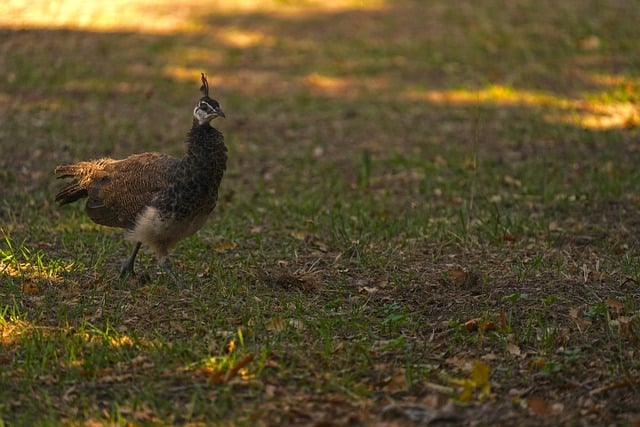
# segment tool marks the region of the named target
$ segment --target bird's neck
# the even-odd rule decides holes
[[[223,136],[218,130],[212,127],[209,123],[200,124],[195,119],[193,125],[187,136],[187,141],[188,147],[182,162],[184,167],[194,167],[203,172],[221,176],[226,168],[227,152]]]

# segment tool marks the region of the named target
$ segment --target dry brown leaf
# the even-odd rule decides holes
[[[529,368],[533,370],[539,370],[546,366],[547,361],[543,358],[534,358],[529,364]]]
[[[496,325],[491,321],[485,321],[481,318],[474,318],[462,324],[462,328],[471,331],[478,331],[482,333],[489,331],[496,330]]]
[[[274,385],[270,384],[266,384],[264,390],[264,394],[266,398],[271,399],[275,397],[277,391],[277,387]]]
[[[481,331],[482,332],[484,333],[488,331],[493,331],[497,329],[497,328],[494,322],[490,321],[487,321],[482,324]]]
[[[36,282],[30,279],[27,279],[22,285],[22,291],[24,294],[31,295],[36,295],[42,293],[42,287]]]
[[[587,278],[589,281],[604,282],[608,281],[610,277],[607,273],[598,271],[589,271]]]
[[[216,369],[209,367],[204,367],[196,371],[196,374],[206,377],[209,383],[219,384],[222,383],[228,383],[252,361],[254,356],[251,352],[235,363],[235,365],[228,369]]]
[[[610,390],[622,388],[632,387],[640,385],[640,376],[635,378],[626,378],[622,380],[614,382],[604,386],[591,390],[589,393],[590,397]]]
[[[441,395],[449,395],[453,393],[454,392],[454,388],[449,386],[446,386],[430,382],[425,382],[421,384],[424,388],[433,392],[438,393]],[[440,395],[435,395],[438,396]]]
[[[229,370],[227,372],[224,378],[224,382],[227,383],[242,369],[247,365],[254,359],[254,355],[250,352],[241,359]]]
[[[289,319],[288,324],[294,328],[295,329],[299,330],[303,330],[305,326],[303,321],[298,319]]]
[[[508,322],[506,313],[503,311],[501,311],[500,314],[500,329],[503,331],[507,331],[508,329]]]
[[[536,415],[545,417],[551,415],[552,411],[551,405],[547,402],[541,398],[536,396],[531,396],[527,398],[527,405],[531,412]]]
[[[570,308],[569,311],[570,316],[576,325],[579,331],[582,333],[586,332],[586,331],[591,325],[591,321],[582,318],[580,314],[579,310],[578,310],[574,308]]]
[[[492,352],[490,352],[481,356],[481,359],[487,361],[492,361],[499,360],[500,358],[499,356]]]
[[[446,271],[446,280],[453,285],[465,287],[476,286],[479,282],[479,276],[473,272],[469,271],[459,268],[451,268]]]
[[[103,368],[105,369],[100,369],[95,371],[91,373],[87,372],[84,374],[94,377],[98,378],[102,378],[107,377],[112,375],[114,371],[113,368]]]
[[[634,319],[635,321],[636,316],[621,316],[616,319],[610,320],[610,325],[613,327],[617,327],[619,332],[620,338],[627,340],[632,340],[637,338],[633,330],[632,326]]]
[[[478,317],[479,318],[474,318],[467,321],[461,325],[464,329],[472,331],[473,330],[478,330],[480,325],[482,321],[482,318]]]
[[[264,363],[264,365],[265,367],[278,368],[280,367],[280,365],[276,360],[270,359]]]
[[[440,421],[448,423],[458,423],[462,421],[464,417],[459,414],[446,411],[440,411],[430,406],[412,403],[412,404],[405,403],[401,404],[392,403],[382,408],[380,415],[383,421],[398,420],[409,420],[410,424],[428,425]],[[392,423],[394,426],[399,424]],[[384,425],[388,425],[385,421]]]
[[[610,298],[605,300],[605,304],[608,309],[616,314],[620,314],[623,313],[624,309],[624,304],[623,302],[616,299]]]
[[[286,326],[287,322],[283,319],[278,317],[274,317],[271,321],[267,322],[265,326],[268,331],[275,332],[280,332],[284,330]]]
[[[445,360],[446,363],[456,368],[460,369],[471,370],[473,360],[463,358],[456,355],[453,355]]]
[[[514,188],[521,188],[523,183],[519,180],[515,178],[508,175],[505,175],[503,178],[504,185],[505,184]]]
[[[502,236],[502,240],[506,242],[514,242],[517,240],[517,236],[509,233],[507,233]]]
[[[232,241],[228,241],[226,242],[222,242],[214,246],[214,248],[215,252],[220,253],[224,253],[237,247],[236,243]]]
[[[116,383],[123,382],[129,380],[133,378],[133,374],[129,373],[120,373],[122,374],[114,375],[105,375],[100,377],[100,381],[103,382]]]
[[[514,356],[520,356],[521,354],[521,350],[519,346],[515,344],[511,343],[508,343],[506,347],[507,352]]]
[[[170,327],[174,333],[175,332],[176,332],[180,334],[184,334],[185,332],[183,325],[176,321],[171,321],[170,323]]]
[[[408,389],[408,385],[404,369],[400,369],[395,372],[389,377],[385,379],[386,384],[385,387],[386,391],[390,393],[394,393],[407,390]]]

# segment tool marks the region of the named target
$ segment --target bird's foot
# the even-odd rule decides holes
[[[164,274],[166,274],[178,287],[179,288],[183,288],[182,282],[179,280],[172,270],[171,262],[166,258],[165,258],[161,260],[160,259],[159,264]]]
[[[122,282],[135,282],[142,285],[152,282],[150,277],[147,273],[137,274],[133,269],[133,264],[129,263],[126,259],[122,264],[120,271],[119,277]]]
[[[141,242],[137,242],[131,254],[127,259],[123,260],[121,264],[120,275],[120,280],[126,280],[130,278],[135,278],[136,276],[134,270],[134,265],[137,254],[141,246]]]
[[[124,262],[123,262],[120,270],[120,274],[119,276],[121,280],[127,280],[127,279],[135,277],[136,275],[131,264],[130,266],[126,261]]]

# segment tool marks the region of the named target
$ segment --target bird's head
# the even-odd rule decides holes
[[[216,117],[225,117],[225,115],[217,101],[209,97],[209,86],[206,77],[203,72],[201,76],[202,80],[202,85],[200,89],[204,96],[196,103],[193,113],[195,120],[201,125],[208,123]]]

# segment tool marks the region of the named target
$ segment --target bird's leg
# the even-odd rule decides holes
[[[182,284],[175,274],[174,274],[172,270],[171,263],[167,257],[164,257],[159,259],[159,264],[163,272],[173,280],[176,285],[180,288],[182,287]]]
[[[134,276],[135,275],[134,270],[134,263],[138,252],[141,246],[141,242],[137,242],[131,254],[122,264],[120,271],[120,278],[123,279]]]

